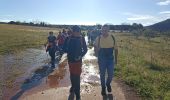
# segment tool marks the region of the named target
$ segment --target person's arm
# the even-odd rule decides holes
[[[44,46],[47,53],[48,50],[48,38],[47,36],[47,40],[44,44]]]
[[[97,58],[98,55],[98,52],[100,47],[99,46],[99,42],[100,36],[98,36],[95,40],[93,46],[94,44],[94,54]]]
[[[57,44],[57,40],[56,36],[54,36],[54,40],[55,44]]]
[[[57,37],[57,40],[59,40],[61,36],[60,33]]]
[[[117,64],[118,60],[118,49],[116,41],[115,43],[115,64]]]
[[[68,49],[67,45],[68,47],[67,43],[68,45],[68,37],[67,37],[64,42],[63,48],[63,52],[67,53],[68,52],[67,47]]]
[[[95,40],[93,46],[94,44],[94,48],[98,48],[98,44],[99,40],[98,42],[99,38],[98,36]]]
[[[85,43],[85,39],[86,38],[82,37],[83,41],[81,42],[83,42],[83,46],[82,57],[86,54],[88,49],[87,48],[86,41]]]

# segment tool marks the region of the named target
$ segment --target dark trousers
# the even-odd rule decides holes
[[[52,48],[49,50],[49,54],[51,58],[51,66],[54,67],[55,67],[55,50],[56,49]]]
[[[78,75],[70,74],[71,85],[73,85],[71,87],[76,95],[76,98],[80,98],[80,75]]]

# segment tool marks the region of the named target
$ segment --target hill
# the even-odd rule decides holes
[[[170,19],[169,19],[162,21],[152,25],[146,27],[149,28],[156,31],[163,32],[170,32]]]

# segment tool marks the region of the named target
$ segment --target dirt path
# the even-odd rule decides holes
[[[100,93],[101,89],[100,90],[100,86],[82,86],[81,89],[87,91],[85,92],[81,92],[81,96],[82,100],[140,100],[140,98],[136,95],[134,91],[132,90],[127,86],[122,84],[122,82],[118,80],[114,80],[116,81],[113,81],[112,86],[113,92],[111,93],[109,93],[107,97],[102,97]],[[56,88],[45,90],[46,91],[41,91],[31,95],[28,95],[24,97],[20,98],[20,100],[67,100],[69,97],[69,87],[62,87],[55,89]]]
[[[103,97],[101,96],[101,92],[99,76],[98,68],[96,59],[93,55],[93,51],[91,48],[86,55],[83,60],[83,71],[81,77],[81,96],[82,100],[140,100],[140,97],[136,95],[136,94],[133,90],[123,83],[123,81],[116,79],[113,80],[112,85],[112,93],[109,93],[108,96]],[[46,81],[37,87],[27,91],[21,96],[20,100],[68,100],[66,99],[71,98],[74,96],[70,95],[69,96],[69,91],[70,85],[69,74],[67,60],[65,59],[63,59],[60,63],[56,70],[49,75],[43,80],[47,80]],[[68,99],[70,100],[74,100],[75,99]]]

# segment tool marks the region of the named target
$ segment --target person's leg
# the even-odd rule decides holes
[[[60,44],[59,47],[60,57],[62,57],[63,53],[63,44]]]
[[[52,48],[49,50],[49,54],[51,58],[51,67],[53,67],[54,69],[55,65],[55,52]]]
[[[76,100],[80,100],[80,75],[76,75],[74,76],[75,78],[75,88]]]
[[[74,91],[74,77],[71,73],[70,75],[70,79],[71,83],[70,93],[73,93]]]
[[[111,83],[113,78],[114,70],[114,65],[113,60],[109,60],[108,62],[107,60],[107,70],[108,76],[106,84],[108,92],[109,92],[113,91],[111,89]]]
[[[51,61],[52,68],[53,67],[55,67],[55,52],[53,52],[51,58],[52,63]]]
[[[102,93],[100,94],[105,95],[106,94],[105,87],[105,76],[106,68],[106,64],[104,60],[99,60],[98,62],[99,66],[100,76],[101,85],[102,89]]]

